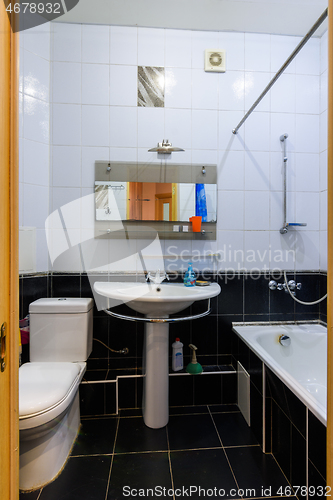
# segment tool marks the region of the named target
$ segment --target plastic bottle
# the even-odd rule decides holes
[[[181,340],[178,338],[176,338],[174,343],[172,345],[172,370],[174,371],[178,371],[183,369],[183,343],[179,341]]]
[[[196,275],[192,268],[192,263],[190,262],[188,266],[188,269],[185,274],[184,279],[184,285],[188,287],[193,286],[195,286],[196,282]]]

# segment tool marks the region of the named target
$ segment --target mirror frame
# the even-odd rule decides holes
[[[217,165],[207,164],[184,164],[172,163],[166,160],[158,162],[129,162],[95,161],[95,182],[131,182],[190,183],[217,184]],[[148,239],[155,238],[158,233],[159,239],[185,240],[189,239],[208,240],[216,240],[216,230],[217,222],[202,222],[201,232],[193,232],[191,222],[177,221],[104,221],[96,220],[96,206],[94,206],[95,232],[95,238],[126,239]],[[179,226],[179,231],[175,230],[174,226]]]

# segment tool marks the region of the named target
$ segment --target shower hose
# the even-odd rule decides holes
[[[284,278],[287,289],[291,297],[297,302],[303,305],[314,305],[321,302],[322,301],[327,298],[327,292],[324,296],[317,300],[312,302],[305,302],[300,300],[293,295],[289,288],[288,283],[287,277],[286,275],[286,271],[284,271]]]

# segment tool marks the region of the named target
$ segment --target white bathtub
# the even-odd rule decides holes
[[[285,384],[311,411],[326,426],[327,377],[327,330],[324,326],[316,324],[251,325],[247,325],[234,323],[232,328],[248,346]],[[282,346],[279,342],[280,335],[289,335],[291,342],[289,347]]]

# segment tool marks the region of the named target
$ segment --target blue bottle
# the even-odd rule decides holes
[[[185,274],[184,279],[184,285],[188,287],[193,286],[195,286],[196,282],[196,275],[192,268],[192,263],[190,262],[188,266],[188,269]]]

